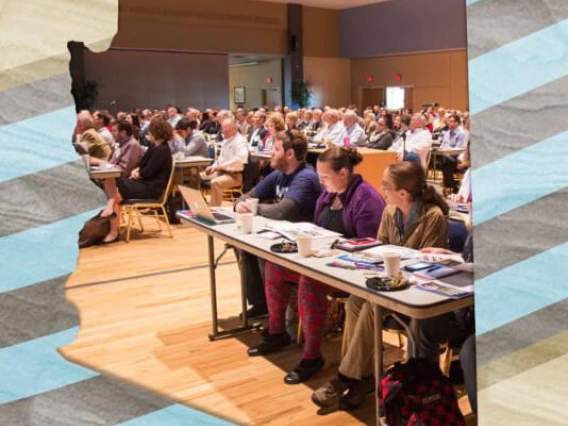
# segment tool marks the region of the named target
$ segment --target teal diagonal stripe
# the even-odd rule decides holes
[[[95,215],[98,210],[93,210],[70,218],[0,238],[0,293],[31,285],[35,283],[51,279],[74,272],[77,266],[78,244],[78,233],[87,219]]]
[[[466,6],[469,6],[476,3],[480,1],[483,1],[481,0],[466,0]]]
[[[476,280],[476,334],[480,335],[509,323],[527,315],[568,298],[568,285],[565,284],[566,264],[568,257],[568,243],[559,246],[511,266],[480,280]]]
[[[98,373],[67,361],[56,351],[57,347],[66,345],[73,341],[78,331],[78,326],[73,328],[30,341],[2,349],[0,355],[0,404],[6,403],[53,390],[73,383],[95,377]]]
[[[76,123],[75,107],[68,107],[14,123],[8,124],[0,127],[0,171],[0,182],[12,179],[58,166],[77,159],[77,155],[72,146],[72,133]]]
[[[470,109],[472,114],[478,113],[498,104],[562,77],[568,74],[568,50],[565,43],[568,38],[568,19],[536,32],[469,61]]]
[[[472,192],[475,196],[475,202],[473,218],[474,224],[478,225],[488,220],[556,191],[568,185],[568,176],[564,159],[568,157],[568,132],[564,132],[539,143],[518,151],[492,163],[474,170],[472,176]]]
[[[228,426],[233,424],[226,421],[195,410],[183,405],[177,404],[158,411],[121,423],[117,426]]]

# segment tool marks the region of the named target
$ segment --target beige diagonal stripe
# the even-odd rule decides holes
[[[69,55],[67,49],[67,41],[82,41],[93,51],[103,51],[107,49],[117,30],[118,0],[100,0],[93,2],[70,0],[3,0],[0,4],[0,50],[2,54],[0,65],[0,91],[42,79],[68,70]]]

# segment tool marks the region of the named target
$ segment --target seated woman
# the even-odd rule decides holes
[[[298,303],[305,340],[302,360],[285,378],[286,384],[294,384],[306,381],[322,367],[324,362],[321,356],[320,347],[327,306],[327,296],[329,289],[326,285],[267,261],[265,269],[265,290],[269,315],[269,334],[265,336],[261,344],[248,350],[250,356],[264,355],[281,349],[290,344],[290,338],[285,329],[285,312],[289,301],[290,283],[298,282]],[[342,147],[334,147],[320,154],[317,164],[319,179],[325,190],[317,200],[314,218],[318,226],[340,233],[347,237],[375,237],[385,204],[378,192],[359,175],[353,173],[353,168],[362,161],[362,156],[354,149],[346,149]]]
[[[428,247],[447,247],[448,241],[446,217],[449,211],[448,205],[432,186],[427,185],[424,172],[421,166],[413,161],[390,164],[384,172],[382,185],[387,205],[383,213],[378,235],[378,239],[384,244],[391,244],[416,249]],[[374,384],[372,375],[374,371],[374,321],[372,305],[364,299],[351,295],[346,305],[346,316],[343,339],[347,339],[343,346],[346,350],[343,354],[337,377],[316,390],[312,397],[313,402],[320,407],[332,407],[338,404],[343,409],[354,409],[362,403],[366,394],[373,390]]]
[[[148,138],[152,144],[143,156],[139,167],[134,169],[128,178],[122,177],[116,179],[106,179],[103,184],[108,201],[107,205],[102,214],[103,217],[111,216],[110,231],[104,239],[103,244],[118,242],[119,204],[123,199],[157,199],[162,195],[168,183],[172,167],[172,155],[167,142],[173,135],[172,127],[164,118],[157,116],[151,120],[148,130]]]

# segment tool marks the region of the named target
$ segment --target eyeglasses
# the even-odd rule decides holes
[[[381,186],[382,190],[390,190],[394,189],[390,184],[383,182],[382,181]]]

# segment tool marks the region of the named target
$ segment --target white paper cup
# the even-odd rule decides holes
[[[240,229],[242,233],[248,234],[252,233],[253,227],[253,217],[254,217],[252,213],[243,213],[245,214],[240,214]]]
[[[259,198],[248,198],[246,201],[246,202],[249,207],[250,211],[253,215],[257,215],[258,211]]]
[[[384,262],[385,269],[386,275],[390,277],[394,277],[398,275],[400,271],[400,254],[396,252],[384,252],[382,255]]]
[[[297,236],[297,241],[298,251],[301,257],[308,257],[311,255],[312,249],[312,236],[310,235],[305,235],[301,234]]]

